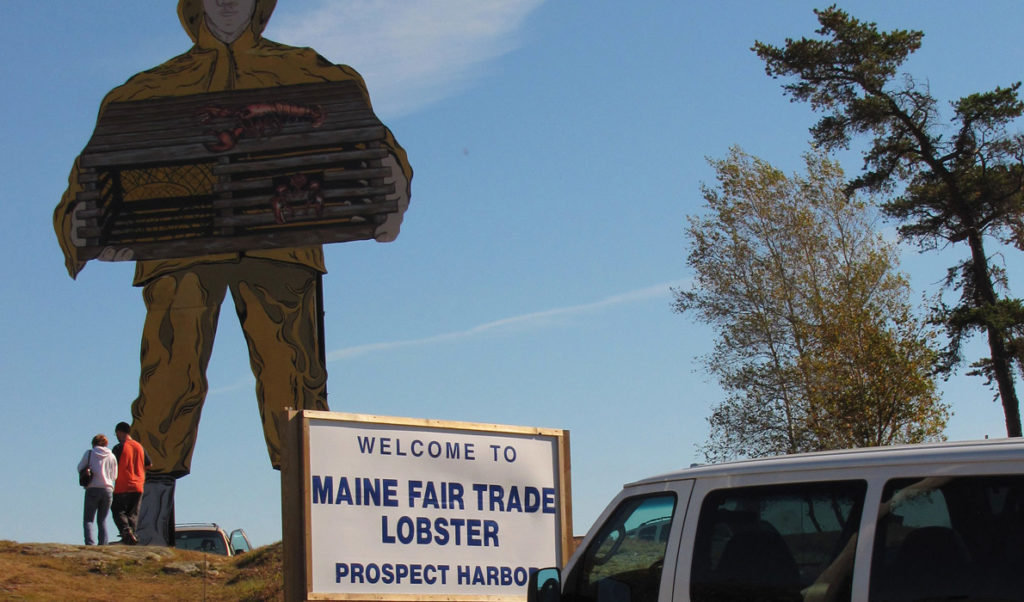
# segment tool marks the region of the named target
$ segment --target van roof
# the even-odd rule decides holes
[[[1009,460],[1024,461],[1024,439],[1018,438],[999,439],[874,447],[817,452],[732,461],[719,464],[694,465],[687,469],[650,477],[625,485],[628,487],[686,479],[744,475],[775,472],[794,472],[827,469],[854,468],[860,466],[878,467],[905,464],[925,464]]]

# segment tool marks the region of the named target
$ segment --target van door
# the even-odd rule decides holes
[[[577,602],[654,602],[670,600],[680,529],[693,482],[688,480],[653,486],[636,487],[622,493],[603,514],[569,567],[563,581],[562,600]]]
[[[852,594],[852,583],[858,536],[868,483],[860,480],[803,482],[748,486],[736,486],[735,479],[702,484],[693,501],[695,524],[687,526],[675,598],[695,602],[748,602],[752,600],[807,602],[850,602]]]

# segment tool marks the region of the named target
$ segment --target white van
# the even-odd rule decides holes
[[[668,601],[684,602],[797,601],[801,602],[947,600],[1001,601],[1024,600],[1024,440],[1012,439],[863,449],[787,456],[696,467],[626,485],[600,516],[562,571],[546,568],[532,575],[527,597],[532,601],[613,602]]]

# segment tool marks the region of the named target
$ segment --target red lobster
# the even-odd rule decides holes
[[[215,106],[202,107],[195,112],[201,123],[209,123],[212,119],[231,118],[236,120],[233,128],[222,130],[208,130],[203,133],[215,136],[218,141],[203,143],[210,152],[224,152],[232,149],[243,136],[256,136],[261,137],[273,135],[279,132],[285,123],[300,121],[308,122],[314,128],[320,127],[326,119],[326,114],[319,105],[301,105],[284,102],[252,103],[239,108],[227,108]]]
[[[278,224],[286,224],[285,213],[290,217],[295,214],[287,202],[297,200],[306,200],[306,210],[314,209],[318,218],[322,217],[324,209],[324,199],[321,189],[321,182],[317,179],[309,178],[303,173],[291,175],[288,182],[278,184],[275,188],[276,195],[270,200],[275,220]]]

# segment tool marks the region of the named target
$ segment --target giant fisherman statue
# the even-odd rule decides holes
[[[202,408],[208,388],[206,373],[222,302],[229,290],[248,345],[251,366],[256,380],[256,396],[271,464],[280,469],[281,443],[274,415],[285,408],[328,410],[321,319],[320,277],[326,272],[320,240],[308,246],[273,248],[260,244],[251,249],[212,253],[204,248],[182,256],[137,260],[134,285],[142,287],[147,313],[142,335],[140,391],[132,406],[131,435],[144,446],[153,462],[145,487],[138,537],[140,543],[173,544],[173,497],[175,480],[189,473]],[[145,72],[139,73],[106,95],[98,113],[101,121],[110,105],[217,92],[264,89],[325,82],[353,82],[368,106],[370,100],[361,76],[349,66],[332,64],[311,49],[285,46],[261,37],[277,0],[179,0],[177,15],[194,44],[189,51]],[[387,196],[394,210],[379,217],[365,236],[386,243],[396,238],[409,197],[412,172],[405,153],[385,127],[381,136],[381,166],[391,169],[386,182],[394,188]],[[71,172],[68,187],[54,213],[54,225],[70,276],[75,277],[85,265],[75,227],[80,223],[75,201],[88,186],[82,153]],[[177,173],[172,167],[150,169],[150,181],[142,187],[175,189]],[[294,175],[289,185],[277,184],[278,191],[300,192],[322,203],[319,183],[307,186]],[[121,251],[98,258],[119,260],[134,257]],[[243,136],[252,123],[243,121],[232,135]],[[275,205],[278,224],[288,215]],[[260,129],[250,138],[267,138],[268,132]],[[134,191],[159,198],[159,190]],[[317,127],[324,117],[318,113],[311,127]]]

